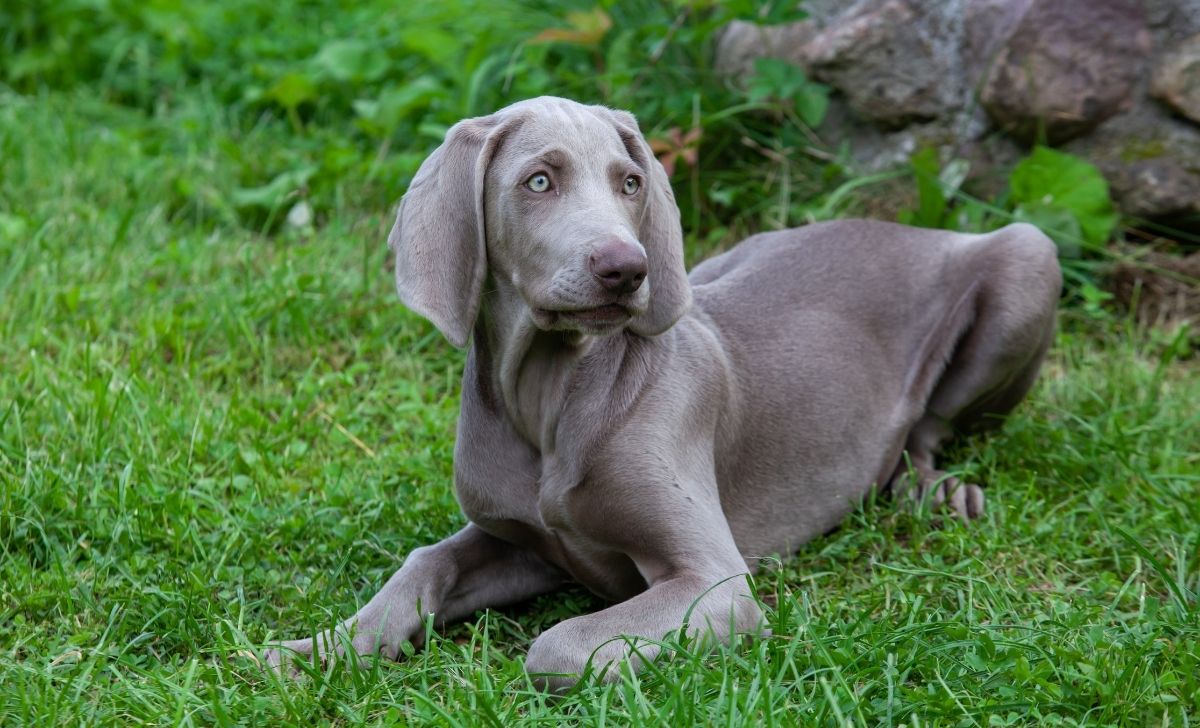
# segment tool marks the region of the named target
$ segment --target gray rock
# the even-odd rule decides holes
[[[723,74],[744,82],[753,74],[755,61],[760,58],[774,58],[805,66],[802,48],[821,29],[867,0],[806,0],[802,6],[808,19],[776,25],[762,25],[747,21],[733,21],[720,31],[715,49],[714,68]]]
[[[803,65],[802,48],[816,33],[818,29],[815,19],[778,25],[760,25],[745,21],[734,21],[723,29],[718,39],[715,51],[715,67],[718,72],[743,81],[754,73],[755,63],[759,58],[772,58],[784,60],[799,65]]]
[[[1200,33],[1187,39],[1174,50],[1164,55],[1159,61],[1153,77],[1152,88],[1153,95],[1170,105],[1174,110],[1196,122],[1200,122]]]
[[[1160,107],[1152,103],[1144,103],[1129,112],[1113,118],[1089,134],[1066,145],[1063,150],[1082,157],[1096,165],[1109,182],[1111,192],[1122,211],[1135,216],[1152,219],[1169,219],[1200,212],[1200,136],[1191,125],[1172,117]]]
[[[839,90],[858,116],[886,128],[898,128],[914,122],[929,121],[960,106],[963,100],[959,54],[961,15],[958,10],[962,0],[947,0],[943,2],[908,0],[868,0],[856,4],[842,14],[830,19],[825,27],[805,44],[801,52],[801,60],[813,76]]]
[[[1031,141],[1043,133],[1052,144],[1081,135],[1133,105],[1133,93],[1139,84],[1150,47],[1150,36],[1137,0],[1035,0],[1021,18],[996,58],[983,83],[981,101],[998,126],[1020,138]]]
[[[963,10],[964,14],[962,56],[967,81],[973,86],[978,84],[1034,0],[966,0]]]
[[[1200,15],[1200,0],[806,0],[809,20],[772,28],[737,23],[723,36],[717,50],[718,68],[745,77],[758,57],[772,56],[796,63],[835,88],[825,123],[818,132],[828,147],[845,149],[856,172],[867,173],[903,165],[915,149],[936,147],[943,161],[957,159],[970,162],[969,184],[978,195],[989,198],[1003,190],[1008,172],[1044,127],[1048,141],[1096,164],[1107,179],[1120,209],[1136,216],[1194,226],[1200,211],[1200,125]]]
[[[1151,159],[1131,162],[1123,166],[1110,168],[1110,184],[1122,210],[1128,214],[1149,219],[1167,219],[1179,217],[1200,211],[1200,177],[1184,169],[1172,159]]]
[[[1173,45],[1186,37],[1200,32],[1200,0],[1143,0],[1146,22],[1153,36],[1157,47]]]

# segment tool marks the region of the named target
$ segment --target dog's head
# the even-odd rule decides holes
[[[607,335],[627,326],[636,333],[649,336],[665,332],[690,306],[691,294],[684,267],[679,215],[666,174],[648,147],[632,114],[551,97],[544,97],[515,104],[489,116],[464,120],[450,129],[443,144],[422,164],[403,199],[388,243],[396,257],[396,285],[403,303],[430,320],[457,346],[465,346],[478,312],[487,275],[509,282],[537,328]]]

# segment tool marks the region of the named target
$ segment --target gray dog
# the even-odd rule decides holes
[[[390,236],[400,298],[460,347],[472,341],[465,368],[454,462],[456,493],[470,524],[442,542],[415,550],[372,600],[331,634],[284,643],[267,654],[270,663],[346,650],[394,658],[405,641],[420,641],[426,614],[443,623],[541,594],[573,579],[614,604],[602,611],[566,620],[536,638],[525,666],[550,688],[569,686],[589,664],[610,680],[617,665],[655,656],[653,642],[681,627],[703,639],[726,641],[735,633],[761,631],[762,615],[744,575],[755,571],[761,556],[786,555],[837,525],[874,486],[899,488],[969,519],[983,512],[983,491],[939,472],[934,459],[944,441],[961,431],[994,424],[1028,392],[1051,339],[1061,282],[1054,244],[1034,227],[1017,224],[980,236],[865,221],[836,221],[755,236],[686,274],[678,211],[666,176],[629,113],[544,96],[457,124],[415,175]]]

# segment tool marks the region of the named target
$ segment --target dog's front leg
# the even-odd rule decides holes
[[[620,663],[628,661],[633,670],[660,653],[659,643],[667,634],[685,627],[688,635],[706,642],[726,644],[737,633],[762,633],[764,616],[752,592],[746,565],[733,542],[728,526],[715,510],[698,520],[680,516],[661,525],[683,527],[679,530],[661,529],[653,546],[634,559],[650,587],[644,592],[606,609],[561,622],[536,639],[526,659],[526,669],[540,685],[557,691],[575,684],[589,665],[605,680],[618,679]]]
[[[574,685],[589,665],[606,681],[618,679],[620,663],[627,661],[635,672],[647,660],[653,660],[661,651],[659,644],[663,637],[686,626],[688,636],[707,642],[728,643],[734,634],[761,633],[765,627],[762,612],[752,595],[745,567],[723,569],[687,570],[656,582],[645,592],[599,612],[566,620],[541,635],[532,645],[526,660],[526,669],[538,684],[550,690],[561,691]]]
[[[394,660],[405,642],[420,642],[425,620],[431,614],[439,624],[468,617],[478,609],[517,602],[551,590],[565,581],[562,572],[538,558],[533,552],[494,537],[471,523],[454,535],[434,545],[419,548],[410,553],[403,565],[365,606],[331,632],[322,633],[315,638],[282,642],[266,652],[267,663],[278,668],[293,657],[325,659],[329,654],[342,655],[347,645],[358,655],[380,654]]]

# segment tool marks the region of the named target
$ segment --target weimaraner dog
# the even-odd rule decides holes
[[[934,455],[953,434],[993,424],[1026,394],[1051,341],[1061,280],[1054,244],[1033,226],[1018,224],[979,236],[851,219],[756,235],[685,273],[679,214],[667,177],[629,113],[544,96],[458,123],[421,167],[403,199],[390,239],[399,296],[459,347],[472,343],[466,362],[454,460],[456,493],[470,524],[440,543],[416,549],[373,599],[331,634],[285,643],[268,652],[269,664],[345,650],[396,657],[404,641],[419,642],[428,614],[440,622],[462,619],[483,608],[520,602],[574,579],[614,605],[567,620],[537,637],[525,666],[544,687],[569,687],[589,665],[607,680],[655,655],[662,637],[681,628],[703,640],[727,641],[734,633],[762,631],[762,614],[746,579],[764,556],[785,555],[836,526],[874,486],[901,488],[969,520],[983,512],[983,491],[938,471]]]

